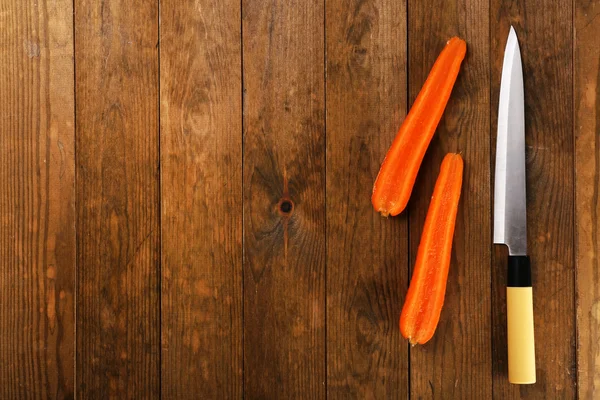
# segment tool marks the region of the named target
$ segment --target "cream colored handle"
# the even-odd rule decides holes
[[[515,384],[532,384],[536,382],[535,354],[534,337],[533,304],[532,299],[532,287],[507,287],[507,325],[508,347],[508,366],[509,382]]]

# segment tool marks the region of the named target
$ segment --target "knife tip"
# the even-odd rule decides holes
[[[505,52],[510,49],[515,48],[519,51],[519,42],[516,33],[516,31],[512,25],[511,25],[509,34],[507,40],[506,45]]]

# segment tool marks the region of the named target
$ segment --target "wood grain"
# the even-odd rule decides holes
[[[61,399],[74,398],[74,276],[75,258],[74,123],[72,5],[70,1],[59,0],[52,2],[38,1],[0,0],[0,132],[0,399],[44,398]]]
[[[575,160],[576,238],[576,271],[578,346],[577,390],[580,399],[594,399],[600,397],[600,345],[597,340],[600,335],[600,236],[600,223],[599,219],[600,211],[599,191],[600,187],[600,44],[600,5],[598,1],[579,0],[574,2],[574,51],[573,80]]]
[[[161,97],[162,285],[162,394],[164,399],[229,398],[242,398],[242,148],[240,2],[231,0],[173,1],[164,0],[161,4],[160,81]]]
[[[489,111],[489,55],[488,24],[489,8],[487,2],[458,0],[430,2],[409,1],[409,100],[414,101],[432,66],[448,39],[457,35],[467,41],[467,54],[443,117],[421,167],[409,205],[411,267],[414,263],[424,222],[443,156],[449,152],[462,153],[465,165],[462,190],[454,237],[452,257],[444,306],[435,336],[428,344],[412,348],[410,352],[411,372],[411,396],[417,398],[491,398],[492,392],[490,343],[491,339],[490,311],[491,215]]]
[[[408,228],[406,214],[396,218],[385,219],[373,210],[370,200],[370,192],[381,163],[406,113],[406,2],[386,1],[328,0],[326,4],[327,62],[327,185],[326,205],[327,219],[327,376],[328,398],[406,399],[408,394],[408,344],[401,336],[398,326],[399,316],[408,284]]]
[[[499,398],[574,398],[576,381],[573,230],[574,188],[573,178],[572,57],[572,2],[556,2],[548,0],[531,1],[523,4],[510,1],[493,0],[491,6],[492,114],[492,133],[495,145],[499,89],[504,50],[511,23],[515,28],[520,44],[524,75],[526,139],[528,251],[532,261],[537,384],[533,385],[510,385],[507,378],[506,317],[505,289],[506,283],[506,249],[498,248],[495,253],[493,269],[493,307],[494,395]]]
[[[75,4],[75,27],[77,170],[76,180],[77,202],[78,249],[77,298],[77,395],[82,398],[155,398],[159,397],[160,373],[159,269],[160,265],[158,105],[158,2],[107,0],[100,1],[77,0]]]
[[[0,0],[0,399],[141,398],[334,398],[600,398],[600,288],[599,267],[600,107],[599,1],[419,0],[271,0],[266,2],[223,0]],[[533,268],[538,384],[530,386],[511,386],[507,379],[505,289],[507,249],[492,246],[492,189],[499,88],[504,48],[511,23],[519,35],[525,75],[529,247]],[[398,320],[441,159],[449,151],[463,153],[465,173],[445,304],[436,334],[430,343],[410,349],[398,331]],[[397,218],[381,219],[371,208],[369,193],[383,157],[445,42],[454,34],[468,40],[467,56],[445,113],[423,163],[407,211]]]
[[[246,398],[325,398],[325,216],[324,57],[324,1],[271,1],[267,3],[242,0],[244,106],[244,164],[243,168],[244,232],[244,372],[245,394]]]

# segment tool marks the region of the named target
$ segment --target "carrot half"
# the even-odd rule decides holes
[[[412,345],[419,343],[423,344],[430,340],[436,330],[444,300],[451,255],[451,251],[457,211],[461,191],[463,171],[463,160],[459,154],[447,154],[443,160],[428,211],[418,250],[416,262],[400,320],[400,327],[402,335],[409,340]]]
[[[434,134],[446,106],[459,71],[461,63],[466,53],[466,42],[457,37],[450,39],[438,57],[413,105],[401,126],[384,159],[374,185],[371,201],[376,211],[387,217],[389,215],[395,216],[404,210],[408,202],[418,171],[427,148]]]

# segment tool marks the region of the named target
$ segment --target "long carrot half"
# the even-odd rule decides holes
[[[374,185],[371,199],[374,208],[384,216],[400,214],[407,205],[420,166],[425,153],[444,111],[466,52],[466,42],[455,37],[449,40],[437,59],[426,81],[398,132],[384,159]]]
[[[451,251],[457,211],[461,191],[463,171],[463,160],[459,154],[447,154],[442,163],[426,218],[425,223],[418,250],[416,262],[400,320],[400,327],[402,335],[409,340],[412,345],[419,343],[423,344],[430,340],[436,330],[444,300],[451,255]]]

